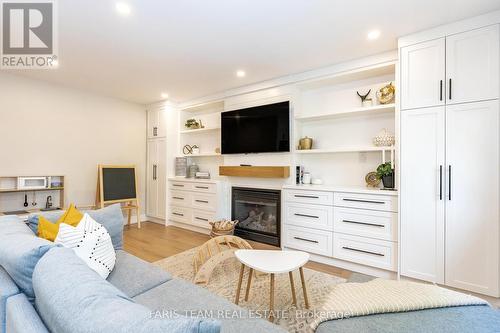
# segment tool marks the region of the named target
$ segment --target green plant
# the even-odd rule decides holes
[[[186,120],[185,127],[189,128],[194,127],[199,127],[200,124],[196,121],[197,120],[193,118],[191,119]]]
[[[378,166],[376,171],[378,179],[381,179],[386,176],[391,176],[393,173],[391,162],[388,162],[381,164]]]

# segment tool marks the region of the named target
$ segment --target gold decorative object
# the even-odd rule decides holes
[[[308,150],[312,149],[313,141],[313,139],[306,136],[307,137],[302,138],[299,140],[299,144],[298,149],[301,150]]]
[[[366,182],[368,187],[378,187],[381,181],[377,176],[377,173],[372,171],[373,172],[369,172],[365,177],[365,182]]]
[[[378,100],[380,104],[387,104],[392,103],[394,102],[395,94],[395,88],[392,82],[378,90],[376,94]]]
[[[201,120],[197,121],[196,119],[192,118],[187,120],[186,119],[185,127],[189,129],[197,129],[204,128],[204,125],[203,125]]]
[[[376,146],[393,146],[395,143],[395,136],[392,134],[388,133],[386,129],[384,127],[378,134],[378,135],[373,138],[373,144]]]

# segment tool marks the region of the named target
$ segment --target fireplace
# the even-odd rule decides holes
[[[280,246],[280,222],[281,204],[280,199],[281,195],[279,190],[274,190],[232,187],[232,219],[239,221],[235,229],[235,235],[243,238],[277,246]]]

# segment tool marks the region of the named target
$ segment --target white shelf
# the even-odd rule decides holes
[[[195,105],[191,105],[181,109],[181,111],[189,113],[214,113],[221,112],[224,108],[224,100],[215,100],[217,101],[206,102],[208,103],[203,103]]]
[[[373,152],[392,151],[396,149],[392,146],[393,147],[386,147],[364,146],[359,146],[357,147],[340,148],[324,149],[299,150],[295,150],[295,153],[300,154],[319,154],[340,153],[363,152]]]
[[[361,107],[339,112],[323,114],[311,115],[305,115],[303,116],[299,115],[294,118],[298,121],[308,121],[321,120],[332,119],[340,117],[356,116],[365,114],[370,115],[381,114],[386,113],[390,113],[394,112],[395,108],[395,103],[385,104],[377,105],[369,107]]]
[[[184,130],[180,131],[180,134],[188,134],[195,133],[208,132],[213,131],[220,130],[220,127],[211,127],[207,128],[203,128],[190,130]]]
[[[201,153],[199,154],[192,154],[182,155],[179,157],[212,157],[223,156],[219,153]]]

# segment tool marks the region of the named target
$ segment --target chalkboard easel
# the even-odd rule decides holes
[[[135,165],[98,165],[98,173],[96,197],[96,207],[104,208],[106,204],[124,203],[121,208],[128,211],[128,224],[130,227],[132,210],[136,210],[137,224],[138,228],[141,228],[140,219],[140,209],[138,197],[138,193],[136,169]]]

